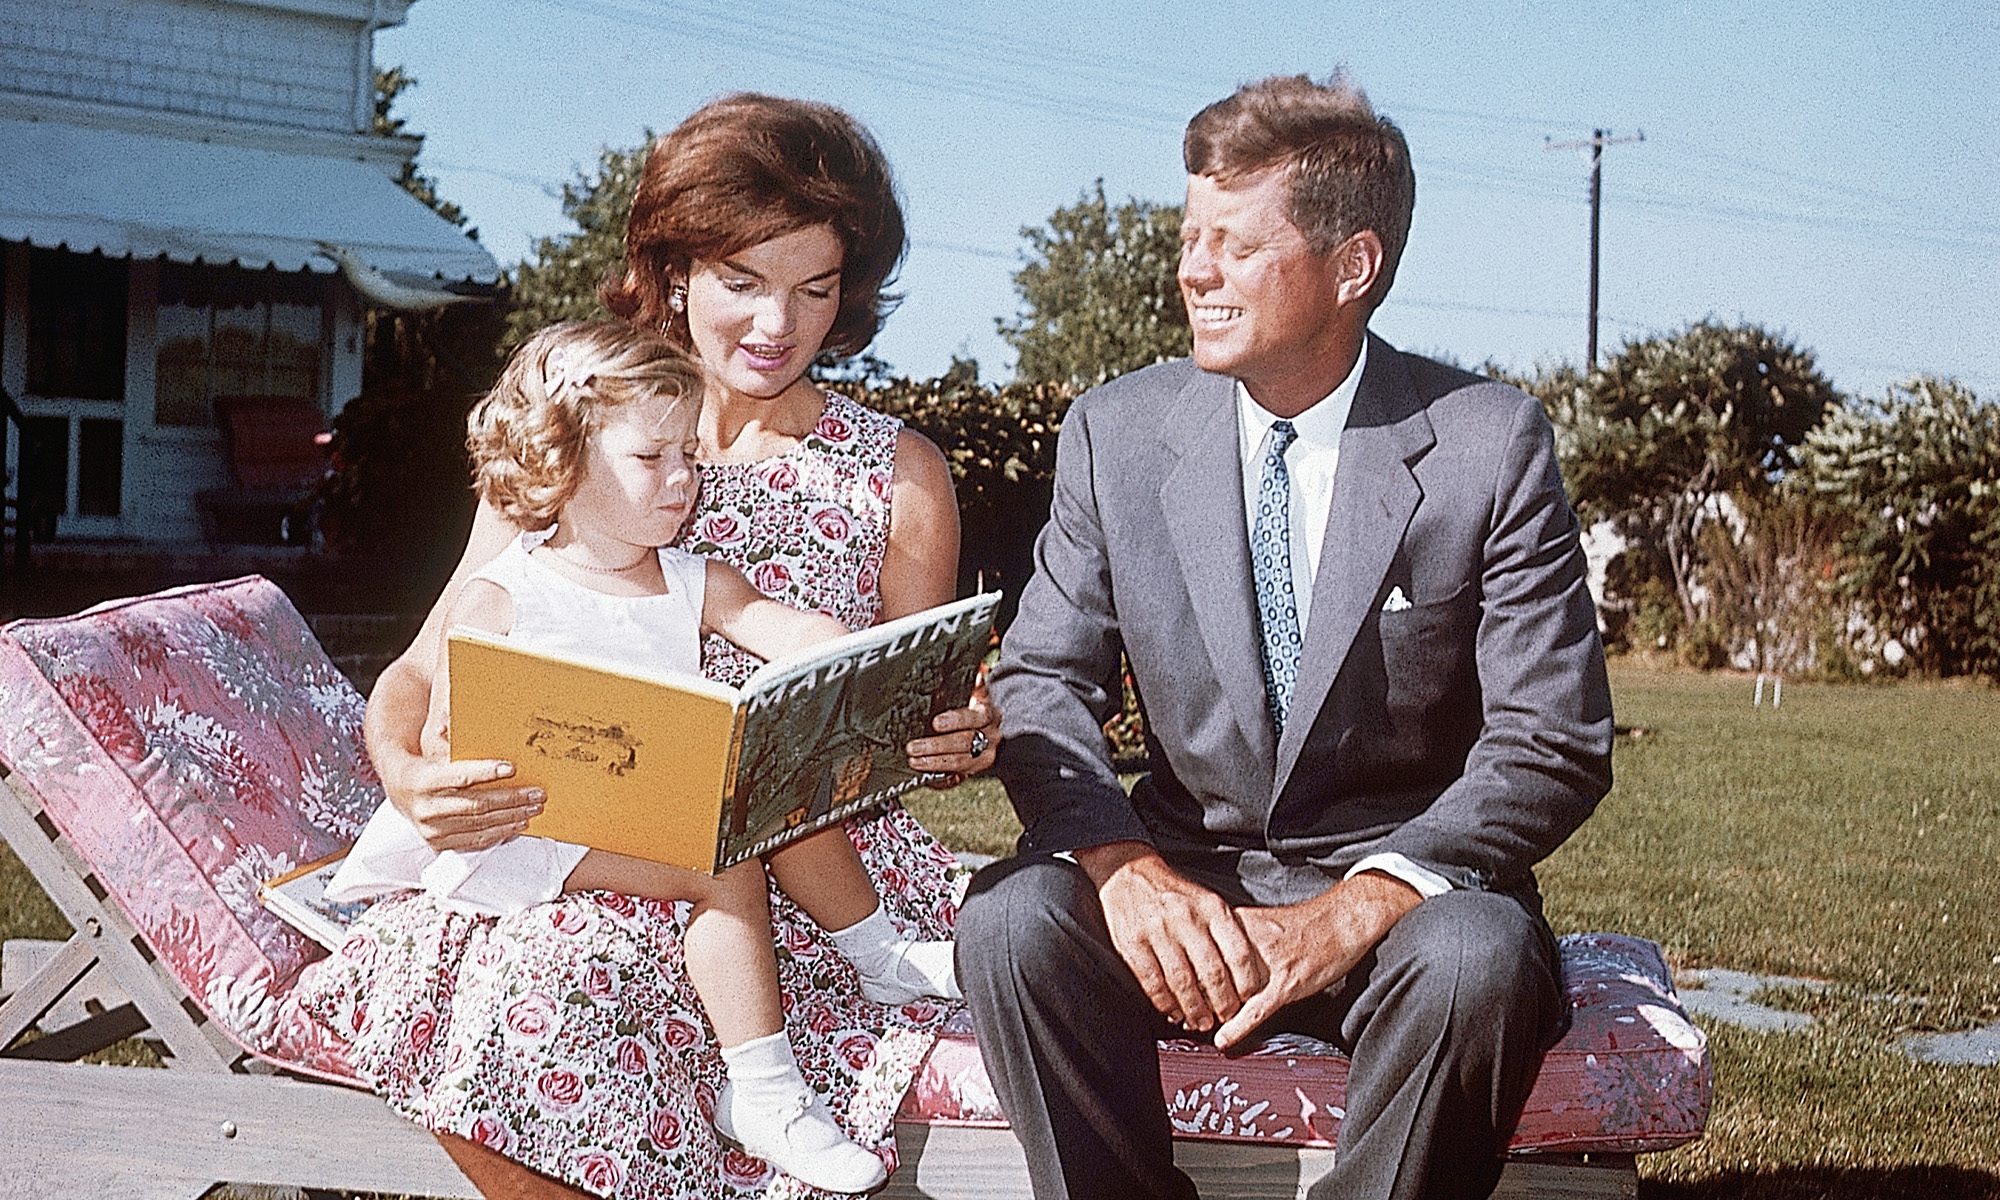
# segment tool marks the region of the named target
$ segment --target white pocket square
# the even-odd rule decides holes
[[[1381,611],[1387,613],[1401,612],[1412,607],[1412,603],[1405,595],[1400,586],[1393,586],[1382,607]]]

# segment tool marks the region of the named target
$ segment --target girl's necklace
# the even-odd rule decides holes
[[[644,564],[652,554],[643,555],[630,564],[615,568],[587,564],[579,562],[550,547],[544,547],[548,553],[573,568],[588,573],[606,576],[617,576],[628,572]]]

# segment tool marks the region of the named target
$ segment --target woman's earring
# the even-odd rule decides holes
[[[672,289],[668,301],[670,309],[676,313],[682,313],[686,307],[686,288],[682,286],[677,286]]]

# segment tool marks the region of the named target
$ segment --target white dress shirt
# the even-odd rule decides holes
[[[1290,482],[1290,536],[1294,594],[1300,631],[1307,629],[1322,545],[1329,519],[1342,433],[1367,362],[1366,341],[1346,378],[1323,399],[1290,420],[1297,436],[1284,455]],[[1264,462],[1276,416],[1257,403],[1241,381],[1236,382],[1246,533],[1254,529]],[[1348,876],[1374,869],[1406,883],[1428,898],[1453,890],[1450,881],[1398,853],[1368,855],[1349,869]]]

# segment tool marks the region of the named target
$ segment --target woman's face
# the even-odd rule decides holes
[[[844,254],[840,239],[829,226],[817,226],[777,237],[717,261],[695,261],[687,285],[687,314],[693,347],[715,383],[733,393],[756,398],[775,398],[799,379],[820,351],[840,308],[840,275]]]

